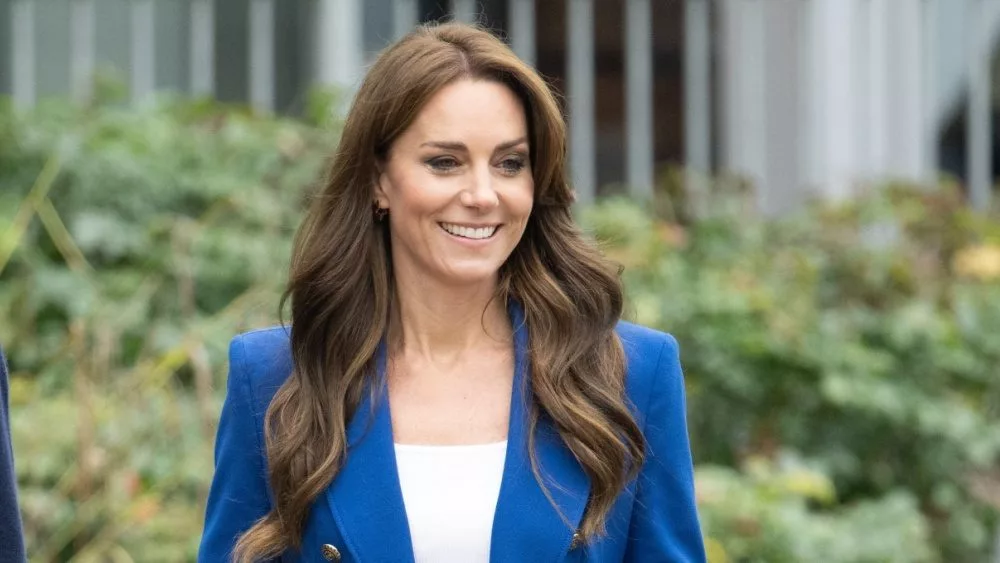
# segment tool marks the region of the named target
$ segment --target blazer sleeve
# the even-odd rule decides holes
[[[231,343],[229,352],[230,368],[227,385],[227,393],[222,410],[215,445],[215,470],[207,502],[205,524],[198,556],[199,563],[225,563],[231,561],[231,553],[237,539],[258,520],[266,515],[270,508],[262,427],[257,420],[263,413],[256,413],[247,367],[245,345],[242,337],[235,337]]]
[[[636,494],[624,561],[634,563],[670,562],[675,563],[704,562],[706,558],[696,507],[694,492],[693,467],[686,421],[686,409],[683,379],[676,340],[670,334],[665,336],[652,376],[646,414],[645,436],[647,443],[647,457],[636,484]]]

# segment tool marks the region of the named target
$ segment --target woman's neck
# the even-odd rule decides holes
[[[484,346],[493,347],[510,341],[512,331],[505,305],[501,299],[496,298],[496,283],[483,284],[465,289],[424,287],[420,284],[408,284],[397,279],[389,334],[390,350],[394,356],[417,357],[435,363],[450,363],[472,350],[481,350]]]

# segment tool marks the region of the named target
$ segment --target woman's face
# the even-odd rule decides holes
[[[381,169],[376,194],[381,206],[387,208],[395,276],[417,279],[427,276],[447,285],[463,285],[495,281],[498,271],[522,237],[532,208],[534,188],[529,152],[528,130],[524,108],[515,94],[503,84],[482,80],[460,80],[443,88],[431,98],[408,129],[395,140]]]

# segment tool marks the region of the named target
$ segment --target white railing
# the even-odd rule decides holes
[[[729,171],[749,177],[758,187],[760,208],[778,212],[814,194],[837,197],[848,195],[856,181],[893,177],[929,180],[937,168],[937,143],[946,97],[955,95],[951,78],[963,81],[968,115],[967,164],[972,202],[986,206],[991,182],[990,58],[1000,31],[1000,11],[992,0],[812,0],[796,2],[685,0],[684,108],[655,108],[659,111],[683,111],[685,125],[685,157],[694,179],[710,172]],[[312,37],[310,82],[353,91],[365,65],[365,10],[385,10],[393,19],[386,41],[402,35],[418,22],[418,0],[308,0],[312,28],[298,31]],[[160,87],[185,88],[193,95],[213,95],[217,80],[215,23],[222,12],[214,0],[175,0],[169,9],[184,11],[189,52],[187,84],[157,84],[156,0],[130,0],[126,40],[133,100],[141,104]],[[638,198],[650,195],[654,173],[652,0],[623,0],[625,79],[625,182]],[[597,190],[594,0],[566,0],[566,74],[571,172],[579,201],[593,201]],[[289,5],[275,0],[247,0],[246,100],[262,112],[276,111],[276,67],[287,62],[276,60],[276,9]],[[37,70],[48,47],[36,33],[37,4],[59,0],[9,0],[10,44],[6,47],[10,57],[10,92],[16,105],[29,106],[37,99]],[[69,94],[80,101],[89,98],[96,58],[95,0],[62,0],[70,21]],[[508,33],[513,49],[530,64],[536,60],[535,0],[502,0],[507,9]],[[484,0],[452,0],[453,16],[460,21],[477,21]],[[962,44],[963,73],[943,71],[945,56],[954,56],[957,42]],[[963,9],[965,28],[940,24],[942,13]],[[719,65],[713,73],[713,42]]]
[[[939,168],[937,154],[945,106],[940,101],[942,87],[952,90],[954,85],[943,78],[958,79],[968,96],[963,105],[967,111],[966,174],[970,201],[980,209],[988,204],[992,181],[990,61],[995,52],[1000,13],[995,0],[814,0],[794,2],[687,0],[689,60],[702,59],[702,64],[687,68],[688,95],[721,95],[718,168],[744,176],[758,186],[759,207],[776,212],[794,207],[809,197],[849,198],[860,184],[895,179],[932,183]],[[703,33],[709,5],[719,11],[718,43],[721,61],[718,85],[705,85]],[[698,100],[688,100],[686,116],[703,131],[711,113]],[[705,140],[695,131],[689,132],[689,153],[703,166]],[[962,11],[970,24],[964,29],[942,24],[942,14],[952,15]],[[948,66],[943,53],[953,53],[967,72],[955,74]]]
[[[596,193],[594,37],[593,0],[571,0],[567,1],[568,85],[569,112],[571,121],[570,147],[574,182],[581,202],[592,201]],[[650,0],[628,0],[623,7],[628,28],[625,34],[627,114],[626,119],[627,182],[638,195],[649,195],[653,181],[652,33]],[[314,44],[312,81],[352,91],[360,75],[364,59],[363,10],[373,5],[359,0],[315,0],[313,29]],[[261,112],[275,111],[275,37],[275,0],[249,0],[246,101]],[[218,13],[214,0],[189,0],[181,5],[187,12],[189,94],[212,95],[216,83],[215,24]],[[154,0],[131,0],[128,37],[131,93],[134,103],[143,103],[156,91],[158,84]],[[36,0],[12,0],[10,4],[13,34],[11,49],[13,98],[18,105],[29,106],[36,100],[36,65],[45,63],[38,60],[37,39],[34,33]],[[91,78],[95,68],[95,35],[94,0],[66,0],[70,10],[70,91],[75,99],[84,100],[90,96]],[[509,35],[513,49],[530,64],[535,61],[535,0],[508,0]],[[418,23],[418,0],[391,0],[394,37],[399,37]],[[482,2],[475,0],[453,0],[453,17],[460,21],[477,22]]]

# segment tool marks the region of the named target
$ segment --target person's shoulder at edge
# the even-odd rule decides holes
[[[621,341],[626,358],[627,366],[626,389],[628,396],[636,406],[641,407],[646,404],[648,396],[656,386],[656,377],[663,377],[664,373],[680,373],[680,367],[671,364],[679,363],[679,351],[677,342],[673,336],[664,332],[626,321],[621,321],[617,324],[616,331]]]
[[[252,396],[257,412],[264,412],[274,395],[291,373],[293,366],[290,345],[290,326],[279,325],[252,330],[240,334],[234,337],[230,344],[233,359],[240,362],[241,366],[232,366],[233,371],[239,370],[247,379],[250,384]]]
[[[0,552],[0,563],[19,563],[26,561],[20,516],[17,499],[16,477],[9,425],[8,376],[5,356],[2,348],[0,348],[0,545],[5,546]]]

